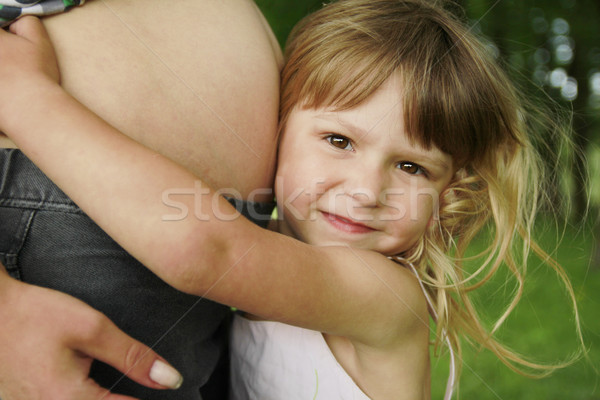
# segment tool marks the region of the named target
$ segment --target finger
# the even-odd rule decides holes
[[[49,41],[49,37],[47,32],[44,26],[41,22],[39,18],[31,16],[24,16],[16,21],[10,25],[9,30],[12,33],[25,38],[35,43],[39,43],[41,41]]]
[[[100,323],[94,328],[92,335],[81,335],[90,339],[79,345],[78,349],[89,356],[112,366],[126,375],[131,379],[143,385],[156,389],[176,389],[181,386],[183,379],[179,372],[147,346],[125,334],[107,318],[102,315]]]

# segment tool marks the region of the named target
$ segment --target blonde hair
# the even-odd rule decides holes
[[[528,254],[531,249],[558,273],[573,301],[579,338],[582,342],[573,290],[563,269],[535,244],[531,235],[540,195],[538,190],[543,179],[544,164],[536,149],[531,115],[520,102],[513,85],[483,44],[464,24],[445,9],[439,1],[407,0],[341,0],[330,4],[303,19],[293,30],[286,46],[286,62],[283,69],[280,117],[280,130],[284,128],[293,107],[315,108],[329,106],[342,110],[354,107],[369,97],[395,72],[399,72],[404,103],[405,131],[412,139],[426,148],[434,146],[451,155],[456,167],[455,178],[441,197],[438,223],[428,231],[416,246],[401,256],[414,264],[434,303],[438,317],[435,347],[439,350],[446,334],[461,358],[460,337],[464,336],[489,349],[511,368],[529,376],[540,376],[567,363],[548,365],[529,361],[498,341],[493,334],[514,308],[521,297]],[[486,329],[468,293],[487,282],[501,267],[509,270],[518,281],[518,291],[492,329]],[[464,271],[465,253],[475,235],[488,228],[492,230],[493,239],[479,268],[473,274]]]

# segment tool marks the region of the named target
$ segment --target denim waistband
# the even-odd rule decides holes
[[[0,149],[0,206],[24,208],[53,211],[82,213],[78,206],[62,191],[36,166],[18,149]]]

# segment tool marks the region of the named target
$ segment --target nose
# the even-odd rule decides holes
[[[385,173],[381,167],[377,165],[370,165],[366,163],[361,163],[351,171],[352,176],[347,180],[345,190],[346,194],[351,197],[356,204],[362,207],[377,207],[380,203],[380,195],[386,185],[386,177]]]

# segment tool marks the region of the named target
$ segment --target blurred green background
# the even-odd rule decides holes
[[[520,84],[525,96],[542,99],[549,96],[560,107],[572,113],[573,140],[586,156],[586,161],[575,157],[565,161],[565,166],[556,172],[559,178],[562,195],[568,197],[572,205],[566,217],[568,223],[558,226],[543,218],[538,229],[544,249],[556,249],[553,254],[565,268],[573,283],[580,309],[585,340],[589,350],[589,361],[583,360],[544,379],[532,380],[512,372],[500,363],[488,352],[466,347],[460,390],[460,399],[555,399],[600,400],[600,377],[592,367],[600,368],[600,227],[599,219],[600,199],[600,3],[596,0],[463,0],[457,1],[465,10],[463,17],[476,33],[481,34],[509,72]],[[531,355],[544,362],[556,362],[566,358],[577,349],[573,320],[566,295],[556,276],[538,260],[532,259],[529,264],[529,286],[519,307],[501,330],[502,337],[519,352]],[[322,0],[255,0],[270,23],[282,47],[292,26],[307,13],[322,6]],[[514,282],[499,276],[490,287],[478,295],[477,302],[492,316],[498,316],[502,310],[501,298],[515,288]],[[433,358],[433,400],[443,397],[448,364],[447,358]]]

